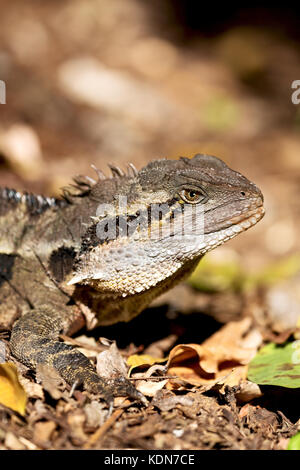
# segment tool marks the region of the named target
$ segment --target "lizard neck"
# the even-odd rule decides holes
[[[90,287],[76,285],[73,295],[77,302],[80,306],[91,323],[92,327],[96,325],[105,326],[120,322],[128,322],[146,308],[155,298],[184,280],[193,272],[201,258],[201,256],[184,265],[171,275],[150,288],[145,290],[141,293],[130,295],[123,297],[111,294],[99,292]]]

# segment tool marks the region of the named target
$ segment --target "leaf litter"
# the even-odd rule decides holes
[[[161,357],[154,357],[149,354],[127,354],[126,350],[119,350],[115,342],[101,338],[101,344],[81,336],[78,344],[83,352],[85,343],[89,349],[89,358],[96,363],[97,372],[102,376],[110,378],[122,376],[132,380],[137,389],[150,400],[147,407],[123,398],[114,398],[115,410],[109,418],[106,403],[95,399],[79,389],[69,387],[50,366],[39,366],[36,375],[37,384],[27,375],[25,368],[19,382],[27,401],[27,408],[23,412],[24,419],[28,421],[28,429],[25,435],[19,422],[12,419],[4,445],[8,448],[22,449],[31,447],[40,449],[59,448],[126,448],[130,447],[148,448],[147,440],[152,439],[152,446],[159,448],[231,448],[248,449],[257,447],[266,449],[287,447],[290,435],[296,432],[293,422],[283,425],[281,418],[275,413],[251,404],[263,395],[261,387],[249,379],[248,367],[262,344],[262,335],[249,317],[236,322],[231,322],[221,328],[201,343],[179,343],[166,354],[165,348],[155,349]],[[0,413],[13,413],[14,407],[8,402]],[[266,423],[266,416],[272,421],[265,425],[258,423]],[[171,341],[166,341],[170,346],[174,341],[174,336]],[[195,441],[195,430],[199,431]]]

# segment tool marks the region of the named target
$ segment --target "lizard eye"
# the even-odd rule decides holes
[[[201,191],[193,189],[182,189],[180,193],[181,196],[184,201],[188,203],[196,204],[203,201],[204,200],[206,196]]]

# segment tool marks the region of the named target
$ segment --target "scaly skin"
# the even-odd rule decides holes
[[[264,214],[262,193],[256,186],[216,157],[196,154],[192,159],[166,160],[154,161],[138,172],[131,165],[127,174],[112,166],[112,178],[106,178],[98,170],[98,182],[86,177],[75,178],[76,185],[65,190],[62,199],[44,198],[40,196],[24,195],[12,190],[0,189],[0,326],[12,329],[10,344],[12,353],[18,360],[34,369],[40,362],[55,367],[69,384],[78,384],[110,401],[113,395],[126,395],[141,399],[140,395],[128,381],[120,379],[108,381],[98,376],[88,359],[72,347],[59,341],[60,333],[71,334],[84,325],[88,328],[129,320],[145,309],[153,299],[188,276],[205,253],[254,225]]]

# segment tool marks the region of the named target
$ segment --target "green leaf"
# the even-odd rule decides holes
[[[282,345],[278,345],[271,343],[261,349],[251,362],[250,361],[248,372],[248,379],[253,382],[262,385],[272,385],[290,388],[300,388],[300,341],[298,340]]]
[[[287,450],[300,450],[300,432],[298,433],[290,439],[287,448]]]

